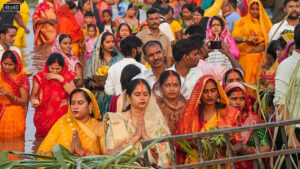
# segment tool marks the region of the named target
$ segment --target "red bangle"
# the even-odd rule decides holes
[[[82,156],[86,156],[87,152],[86,150],[85,150]]]

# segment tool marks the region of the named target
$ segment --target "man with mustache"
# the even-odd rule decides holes
[[[124,67],[130,64],[133,64],[140,68],[142,72],[143,71],[147,69],[146,68],[143,64],[139,63],[141,59],[142,49],[143,42],[137,37],[135,36],[130,36],[123,39],[120,43],[120,45],[121,51],[124,56],[124,58],[110,67],[108,71],[108,75],[104,88],[106,94],[109,95],[119,95],[123,93],[120,80],[122,71]]]
[[[140,32],[135,36],[139,37],[142,40],[144,44],[149,41],[154,40],[161,42],[162,48],[166,53],[166,66],[169,67],[172,65],[173,56],[172,55],[171,43],[168,37],[163,33],[159,30],[160,23],[160,19],[158,10],[154,8],[150,8],[147,12],[147,20],[148,28]]]
[[[6,50],[10,49],[16,51],[21,57],[21,53],[20,50],[16,47],[13,46],[14,40],[15,42],[15,37],[17,33],[17,28],[15,26],[11,25],[5,25],[1,28],[0,29],[0,61],[1,59],[3,54]]]
[[[282,25],[279,29],[274,36],[273,40],[277,40],[280,36],[281,33],[285,30],[291,30],[293,31],[295,27],[299,22],[300,7],[297,3],[298,0],[285,0],[284,3],[284,11],[287,15],[290,11],[291,12],[287,19]],[[277,29],[280,25],[281,22],[274,24],[269,33],[269,40],[270,42],[273,35]]]

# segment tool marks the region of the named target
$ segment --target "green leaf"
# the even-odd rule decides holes
[[[3,169],[1,168],[6,169],[11,169],[12,168],[20,162],[18,161],[11,161],[9,162],[8,162],[0,164],[0,168]]]
[[[192,148],[191,147],[188,142],[187,142],[184,140],[179,140],[178,143],[183,150],[192,157],[196,159],[198,162],[199,160],[197,153],[193,152]]]
[[[68,169],[66,162],[64,161],[64,157],[62,152],[61,149],[62,146],[60,145],[56,145],[51,151],[53,152],[58,162],[61,166],[63,169]]]
[[[142,155],[147,152],[150,148],[164,139],[165,139],[166,136],[164,136],[159,138],[158,138],[151,143],[147,146],[133,158],[128,162],[128,164],[132,164],[134,162]]]
[[[4,163],[8,161],[8,151],[2,151],[0,158],[0,166],[3,162]]]

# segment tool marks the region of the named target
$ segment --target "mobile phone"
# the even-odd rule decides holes
[[[210,49],[221,49],[221,41],[217,40],[218,41],[210,41]]]

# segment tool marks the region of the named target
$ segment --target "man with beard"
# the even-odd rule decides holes
[[[15,37],[17,33],[17,28],[15,26],[11,25],[6,25],[1,28],[0,29],[0,61],[1,59],[3,54],[6,50],[10,49],[16,51],[21,57],[21,53],[20,50],[16,47],[12,46],[15,40]]]
[[[147,20],[148,28],[140,32],[135,36],[139,37],[142,40],[144,44],[149,41],[154,40],[158,41],[161,43],[163,51],[165,52],[166,56],[166,66],[169,67],[172,65],[173,56],[172,55],[171,43],[168,37],[163,33],[159,30],[160,22],[160,18],[158,10],[154,8],[150,8],[147,12]]]
[[[109,68],[108,73],[107,79],[105,83],[104,90],[107,95],[119,95],[123,93],[120,80],[122,71],[124,67],[130,64],[133,64],[140,68],[142,72],[143,71],[147,69],[146,68],[143,64],[139,63],[141,59],[142,49],[143,42],[137,37],[135,36],[130,36],[123,39],[120,43],[120,45],[121,51],[124,56],[124,58],[118,62],[114,64]]]
[[[284,11],[287,15],[290,11],[291,12],[287,19],[282,25],[279,29],[274,36],[273,40],[277,40],[280,36],[281,33],[285,30],[291,30],[293,31],[295,27],[299,22],[300,7],[299,6],[297,3],[298,0],[285,0],[284,3]],[[271,42],[271,38],[277,29],[280,25],[281,22],[274,24],[269,33],[269,39]]]

